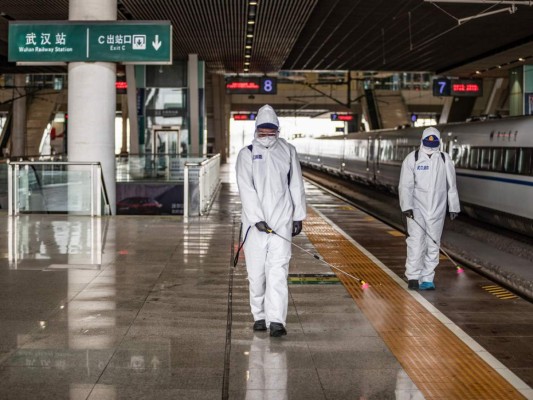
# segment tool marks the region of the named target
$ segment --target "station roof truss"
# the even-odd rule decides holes
[[[210,71],[228,74],[277,72],[281,70],[310,70],[407,71],[433,71],[441,74],[451,71],[465,75],[470,74],[477,68],[476,61],[483,60],[484,71],[500,70],[502,64],[512,68],[513,49],[520,48],[520,58],[528,61],[533,54],[533,34],[531,28],[533,9],[528,2],[519,1],[511,8],[508,1],[479,1],[459,2],[455,0],[428,1],[422,0],[255,0],[118,0],[118,20],[170,20],[173,26],[173,57],[185,59],[191,53],[198,54],[199,59],[205,60]],[[9,20],[68,20],[68,0],[2,0],[0,7],[0,72],[20,71],[7,62],[7,25]],[[507,51],[510,57],[502,57]]]

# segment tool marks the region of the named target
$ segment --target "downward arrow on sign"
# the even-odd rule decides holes
[[[153,46],[156,51],[161,47],[162,43],[163,42],[159,41],[159,35],[157,35],[156,34],[155,39],[152,43]]]

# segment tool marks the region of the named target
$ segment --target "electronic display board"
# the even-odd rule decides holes
[[[277,78],[269,77],[232,77],[226,78],[226,94],[277,94]]]
[[[483,92],[482,79],[457,79],[439,78],[433,80],[433,96],[455,96],[459,97],[470,96],[482,96]]]

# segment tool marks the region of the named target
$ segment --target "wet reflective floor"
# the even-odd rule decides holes
[[[232,269],[231,257],[237,243],[240,207],[236,186],[230,169],[225,167],[221,191],[209,215],[184,222],[180,217],[148,216],[121,216],[99,219],[45,215],[27,215],[12,219],[0,214],[0,399],[342,399],[423,399],[423,395],[342,284],[290,284],[288,336],[274,339],[266,333],[253,333],[243,256],[236,269]],[[304,253],[295,251],[291,265],[290,275],[332,275],[332,271]],[[312,252],[316,249],[304,234],[294,242]],[[320,203],[323,195],[310,190],[311,202]]]

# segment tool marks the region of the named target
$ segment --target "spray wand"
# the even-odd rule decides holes
[[[346,272],[339,268],[329,263],[319,256],[313,253],[280,235],[271,229],[268,229],[267,232],[275,235],[282,239],[301,250],[310,255],[314,258],[322,262],[328,266],[351,278],[355,280],[360,284],[362,289],[366,289],[370,286],[367,282],[351,274]]]

